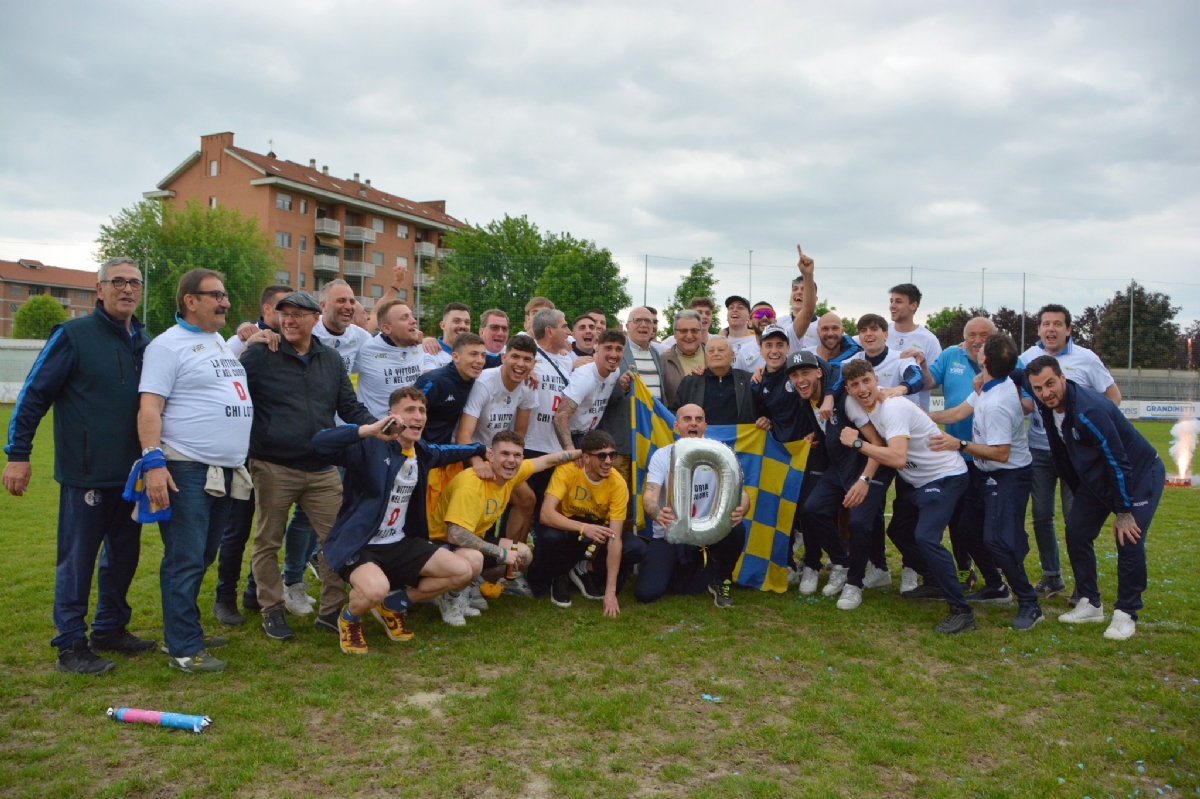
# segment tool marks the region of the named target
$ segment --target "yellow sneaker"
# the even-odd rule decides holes
[[[343,653],[361,655],[368,654],[368,648],[363,635],[362,622],[350,622],[346,620],[343,613],[338,612],[338,626],[340,637],[340,645]]]
[[[414,633],[406,627],[406,613],[394,611],[380,604],[372,608],[372,614],[384,628],[389,638],[393,641],[408,641],[414,637]]]

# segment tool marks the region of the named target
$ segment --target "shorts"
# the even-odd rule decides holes
[[[339,576],[349,584],[351,573],[359,567],[367,563],[374,563],[382,570],[389,581],[392,590],[417,586],[421,578],[420,572],[433,555],[441,547],[425,538],[407,536],[398,542],[380,545],[366,545],[347,561],[338,572]]]

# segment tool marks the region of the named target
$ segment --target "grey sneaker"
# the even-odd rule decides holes
[[[958,634],[969,630],[973,630],[977,629],[975,617],[972,612],[960,613],[951,611],[946,618],[935,627],[935,632],[950,635]]]
[[[1051,576],[1043,575],[1034,588],[1038,597],[1044,599],[1065,591],[1065,584],[1060,575],[1055,575]]]
[[[312,607],[307,591],[307,585],[303,581],[284,587],[284,603],[287,611],[293,615],[302,616],[312,613]]]
[[[469,588],[460,592],[456,600],[463,617],[480,617],[481,611],[471,605]]]
[[[503,590],[504,594],[516,596],[524,598],[533,598],[533,592],[526,579],[523,574],[518,573],[515,577],[506,580]]]
[[[202,650],[191,656],[176,658],[169,658],[168,665],[185,673],[216,673],[226,671],[228,664],[213,657],[206,650]]]
[[[244,625],[246,621],[245,617],[238,611],[236,600],[218,600],[214,603],[213,610],[213,615],[220,624],[231,627]]]
[[[480,586],[482,582],[480,578],[476,578],[471,584],[467,590],[467,594],[469,598],[469,603],[472,608],[478,611],[487,610],[489,607],[487,600],[481,593]]]
[[[229,639],[222,636],[215,636],[204,634],[202,640],[205,650],[223,647],[229,645]],[[169,650],[165,641],[160,647],[160,652],[165,655],[170,655]]]
[[[1044,616],[1039,606],[1034,605],[1020,607],[1016,617],[1013,622],[1014,629],[1023,631],[1030,629],[1043,620]]]
[[[731,581],[727,579],[721,582],[714,582],[709,584],[708,589],[709,593],[714,597],[714,602],[715,606],[722,609],[732,607],[734,603],[731,596]]]
[[[60,650],[56,664],[56,669],[61,672],[96,676],[107,673],[116,667],[116,663],[111,660],[97,656],[89,647],[87,639],[82,638],[75,641],[67,648]]]
[[[891,575],[888,570],[879,568],[869,562],[864,576],[862,588],[890,588],[892,583]]]
[[[462,609],[462,605],[459,600],[460,594],[453,594],[447,593],[438,597],[437,601],[440,609],[443,622],[451,626],[460,627],[466,624]]]

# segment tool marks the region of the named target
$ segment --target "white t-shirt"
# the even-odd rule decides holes
[[[340,335],[335,335],[326,328],[322,320],[318,319],[317,323],[314,327],[312,333],[322,344],[335,350],[342,359],[348,376],[358,372],[358,360],[361,350],[372,337],[365,329],[352,324]]]
[[[572,374],[573,357],[546,353],[542,351],[536,356],[534,371],[538,381],[537,397],[538,401],[537,407],[531,415],[526,433],[526,448],[532,451],[544,453],[553,453],[563,451],[553,427],[553,418],[561,403],[562,393]]]
[[[900,401],[894,398],[881,401],[869,411],[863,409],[856,399],[850,398],[846,403],[847,414],[856,427],[860,428],[869,420],[885,441],[901,436],[908,438],[907,463],[904,469],[899,471],[900,476],[917,489],[930,482],[953,475],[967,473],[966,461],[956,451],[932,451],[928,445],[929,437],[941,431],[928,415],[913,403]]]
[[[941,353],[942,348],[936,336],[922,325],[918,325],[913,331],[901,333],[896,330],[894,321],[889,326],[889,332],[887,342],[889,349],[901,352],[910,349],[915,349],[923,354],[927,364],[933,364]],[[929,411],[930,391],[924,390],[916,394],[916,400],[923,410]]]
[[[396,346],[379,334],[369,339],[362,347],[357,358],[357,370],[359,375],[357,385],[357,397],[377,419],[385,417],[389,411],[388,398],[396,389],[412,385],[420,374],[432,368],[432,360],[419,345],[404,347]]]
[[[405,538],[405,526],[406,516],[412,493],[418,481],[418,463],[414,452],[409,452],[397,474],[389,495],[388,505],[378,531],[367,543],[371,545],[393,544]]]
[[[733,351],[733,358],[732,367],[746,371],[752,372],[765,363],[761,357],[759,344],[756,335],[752,335],[735,338],[731,336],[727,338]]]
[[[231,468],[242,466],[247,456],[254,407],[248,392],[245,370],[218,334],[190,330],[178,324],[152,340],[145,350],[139,392],[155,394],[167,398],[162,413],[161,441],[190,459],[209,465]]]
[[[892,388],[901,384],[905,372],[911,367],[917,367],[916,361],[911,358],[900,358],[897,350],[888,349],[882,361],[873,367],[880,388]],[[862,359],[866,361],[867,357],[865,350],[848,357],[846,361]],[[909,394],[904,397],[915,404],[919,404],[919,394],[915,395]]]
[[[537,409],[539,405],[538,391],[523,382],[510,392],[504,385],[501,374],[502,366],[484,370],[474,383],[463,410],[463,415],[476,417],[478,421],[471,440],[490,448],[494,435],[499,431],[512,429],[518,409]]]
[[[1098,392],[1102,393],[1115,382],[1111,374],[1095,353],[1068,340],[1066,347],[1054,356],[1057,360],[1065,378]],[[1029,416],[1028,437],[1029,446],[1034,449],[1045,450],[1050,449],[1040,412],[1036,407]],[[1027,365],[1034,359],[1048,354],[1040,344],[1028,349],[1021,357],[1022,362]]]
[[[802,339],[795,334],[793,323],[793,315],[789,314],[777,318],[777,324],[783,326],[787,334],[789,343],[789,354],[805,349],[815,350],[821,342],[817,334],[818,328],[816,318],[810,323]]]
[[[988,472],[1006,469],[1015,469],[1030,465],[1032,460],[1024,427],[1024,412],[1021,404],[1019,391],[1011,380],[1006,379],[988,388],[979,394],[971,393],[966,400],[974,409],[972,421],[972,438],[975,443],[991,446],[1010,445],[1009,460],[1003,463],[974,457],[974,464],[982,471]]]
[[[236,332],[230,338],[226,340],[226,345],[234,357],[240,357],[240,354],[245,350],[246,345]]]
[[[620,377],[619,370],[613,370],[605,379],[600,376],[595,362],[585,365],[571,374],[569,382],[562,395],[575,402],[577,407],[569,422],[569,429],[574,433],[590,431],[597,425],[607,406],[613,389]]]
[[[710,467],[702,465],[693,470],[693,487],[690,517],[705,516],[711,512],[717,481],[716,472]],[[660,507],[670,506],[672,499],[667,482],[674,444],[659,448],[652,457],[649,464],[646,483],[660,485],[659,503]],[[664,538],[666,534],[665,529],[655,520],[652,525],[653,538]],[[673,509],[678,517],[680,514],[679,509]]]

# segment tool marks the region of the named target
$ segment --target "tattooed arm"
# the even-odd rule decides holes
[[[568,422],[578,407],[577,403],[564,395],[560,395],[562,400],[558,409],[555,413],[553,421],[554,428],[560,444],[564,450],[570,450],[572,446],[572,439]]]
[[[490,543],[457,524],[450,522],[447,526],[447,543],[459,547],[479,550],[485,557],[491,557],[502,563],[506,562],[509,555],[509,550],[495,544]],[[522,564],[528,565],[532,558],[532,553],[525,544],[516,544],[518,552],[517,554]]]

